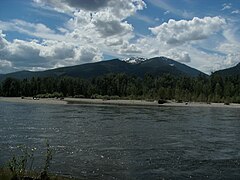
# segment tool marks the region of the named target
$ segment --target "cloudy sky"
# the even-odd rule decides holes
[[[206,73],[210,73],[216,70],[233,66],[240,62],[240,5],[239,0],[122,0],[1,0],[0,5],[0,73],[5,73],[23,70],[42,70],[53,68],[106,60],[114,58],[139,57],[146,57],[165,56],[198,69]]]

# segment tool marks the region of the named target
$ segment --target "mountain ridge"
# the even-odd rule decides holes
[[[115,59],[103,61],[92,63],[88,63],[79,65],[64,67],[42,71],[21,71],[10,73],[0,76],[1,80],[2,79],[9,77],[20,79],[30,78],[35,77],[58,77],[65,76],[87,78],[91,78],[111,73],[125,73],[129,75],[133,75],[137,76],[142,77],[147,73],[156,76],[160,76],[167,73],[176,76],[186,76],[195,77],[201,74],[207,76],[206,74],[198,70],[168,58],[164,57],[155,57],[150,59],[142,60],[145,58],[139,59],[138,63],[130,63],[123,60]]]
[[[222,76],[224,77],[229,76],[233,76],[240,75],[240,61],[238,64],[232,67],[225,69],[220,70],[213,73],[213,74]]]

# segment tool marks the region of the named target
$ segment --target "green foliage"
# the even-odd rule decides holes
[[[128,76],[125,74],[107,74],[109,75],[100,76],[90,79],[85,79],[68,77],[52,78],[54,77],[25,79],[20,81],[12,78],[7,78],[0,86],[0,95],[5,96],[35,96],[39,98],[56,98],[70,96],[68,97],[85,98],[95,98],[108,100],[109,99],[153,99],[157,100],[161,99],[165,100],[188,101],[211,102],[223,102],[227,101],[229,102],[240,103],[240,76],[222,77],[216,74],[209,77],[204,76],[194,77],[186,77],[182,76],[178,77],[167,74],[155,77],[150,74],[146,74],[143,79],[133,76]]]
[[[44,167],[43,172],[46,172],[47,173],[50,166],[50,161],[51,163],[53,153],[53,149],[51,149],[51,148],[48,141],[46,143],[46,148],[47,146],[46,151],[46,158]]]
[[[22,179],[27,172],[27,168],[30,172],[32,170],[34,158],[33,156],[36,149],[35,148],[29,149],[25,146],[18,146],[19,151],[20,149],[20,153],[18,156],[14,155],[13,156],[11,160],[9,161],[8,165],[12,175],[12,179]]]
[[[40,175],[40,179],[43,180],[50,180],[48,172],[52,158],[53,150],[51,149],[49,144],[47,140],[46,145],[47,149],[46,150],[46,157],[44,166],[43,170]]]
[[[7,96],[16,97],[20,95],[19,88],[20,90],[20,81],[16,79],[12,78],[6,78],[2,84],[2,94],[3,96]]]
[[[26,179],[26,177],[29,177],[29,179],[37,179],[46,180],[50,179],[49,173],[48,172],[52,158],[53,153],[53,149],[52,149],[47,140],[46,144],[46,148],[45,163],[42,171],[40,175],[37,173],[33,173],[34,153],[36,150],[36,148],[31,148],[33,149],[28,148],[25,146],[18,146],[18,150],[20,151],[17,155],[13,155],[8,164],[9,171],[11,172],[11,175],[4,170],[0,173],[0,177],[6,177],[7,179],[18,180]]]

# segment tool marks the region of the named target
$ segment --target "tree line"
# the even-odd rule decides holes
[[[137,99],[156,100],[161,99],[168,100],[185,101],[208,102],[231,102],[240,103],[240,76],[222,77],[214,74],[209,77],[204,76],[192,77],[178,77],[167,74],[157,77],[152,76],[151,74],[147,74],[142,78],[131,76],[124,74],[109,74],[91,79],[87,79],[68,77],[57,77],[35,78],[19,80],[12,78],[7,78],[0,83],[0,96],[14,97],[25,96],[27,97],[45,95],[47,94],[52,97],[56,96],[71,97],[75,97],[96,98],[101,97],[125,99]]]

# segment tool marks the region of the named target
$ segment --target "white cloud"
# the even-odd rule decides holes
[[[5,67],[12,67],[11,71],[16,69],[20,70],[24,69],[31,70],[47,69],[52,68],[69,65],[73,65],[80,64],[88,62],[94,62],[102,60],[103,56],[99,49],[95,47],[87,45],[88,46],[83,46],[77,45],[73,43],[60,41],[48,40],[41,42],[34,40],[30,41],[18,40],[16,39],[12,42],[7,41],[1,34],[1,42],[6,42],[5,47],[0,50],[0,64],[1,64],[0,68],[2,72]]]
[[[2,74],[8,72],[14,71],[17,70],[12,67],[12,63],[11,62],[6,60],[1,60],[0,58],[0,74]]]
[[[78,59],[81,59],[81,62],[85,63],[88,62],[94,62],[101,61],[103,58],[102,54],[99,50],[98,48],[89,46],[85,47],[85,46],[81,48],[80,51],[78,51],[77,55]]]
[[[8,44],[7,40],[5,39],[5,36],[7,35],[3,34],[2,30],[0,29],[0,52],[1,52],[1,50],[3,50],[7,45]],[[1,54],[0,55],[1,55]],[[1,56],[0,56],[1,57]]]
[[[222,3],[222,8],[223,6],[222,10],[227,10],[232,8],[232,4],[230,3],[224,3],[223,5]]]
[[[5,31],[15,31],[24,34],[39,38],[57,40],[63,40],[65,39],[63,35],[57,33],[49,28],[45,25],[40,23],[30,23],[22,20],[16,19],[15,20],[7,21],[1,21],[0,19],[0,29],[4,30]]]
[[[167,52],[170,54],[167,56],[175,60],[180,62],[187,63],[191,62],[191,58],[188,52],[184,51],[180,52],[177,52],[174,50]]]
[[[109,55],[117,57],[132,56],[140,56],[148,58],[156,56],[165,56],[199,69],[205,72],[209,72],[233,65],[238,62],[240,56],[238,52],[240,48],[239,39],[235,35],[239,31],[232,26],[229,26],[229,22],[220,17],[210,17],[200,18],[196,17],[190,20],[170,20],[158,26],[150,28],[151,34],[146,36],[136,33],[132,24],[127,21],[127,17],[132,17],[151,24],[160,23],[159,17],[153,21],[143,13],[139,14],[138,11],[144,9],[146,5],[143,0],[96,0],[92,1],[82,0],[35,0],[35,5],[69,14],[68,19],[62,27],[56,27],[54,30],[43,24],[39,23],[31,23],[18,19],[7,21],[0,21],[0,29],[5,31],[16,31],[23,34],[40,39],[40,41],[34,40],[18,40],[8,41],[5,35],[0,31],[0,73],[9,71],[26,69],[31,70],[41,70],[90,62],[94,62],[102,60],[104,55]],[[164,0],[159,1],[155,0],[149,0],[149,2],[166,11],[164,12],[187,18],[192,17],[191,13],[174,7],[168,2]],[[209,50],[204,52],[203,48]]]
[[[0,60],[0,66],[1,68],[12,67],[12,63],[10,61],[4,60]]]
[[[53,41],[47,40],[49,41],[45,41],[40,45],[42,45],[41,50],[39,54],[40,57],[55,59],[64,60],[70,58],[74,58],[75,56],[75,46],[72,44],[64,42],[59,42]]]
[[[164,12],[164,15],[166,15],[170,13],[171,12],[167,10],[167,11]]]
[[[237,36],[238,32],[239,29],[234,26],[236,25],[232,24],[229,24],[228,28],[224,30],[223,35],[225,39],[225,41],[221,42],[216,48],[219,52],[224,53],[226,56],[222,63],[224,66],[225,67],[230,67],[235,65],[240,62],[240,51],[239,53],[240,46],[239,37]]]
[[[128,42],[124,42],[122,46],[121,46],[119,51],[117,51],[121,54],[129,55],[134,54],[138,54],[142,53],[142,51],[137,45],[133,44],[129,44]]]
[[[236,46],[236,42],[239,42],[234,34],[237,34],[237,30],[234,26],[230,26],[229,21],[225,21],[225,19],[218,17],[206,17],[201,19],[199,18],[194,18],[188,21],[184,20],[178,21],[172,20],[157,27],[153,28],[156,32],[153,32],[152,36],[143,36],[137,39],[136,43],[134,45],[142,51],[137,55],[145,57],[161,56],[165,56],[180,62],[186,63],[190,66],[198,69],[206,73],[210,73],[210,72],[235,65],[237,58],[236,51],[237,53],[239,48],[240,47]],[[225,47],[227,42],[231,44],[231,47]],[[174,44],[172,38],[176,39]],[[226,42],[223,41],[227,38]],[[225,50],[219,47],[225,48]]]
[[[224,62],[224,66],[222,68],[230,67],[234,66],[240,62],[240,53],[236,53],[232,54],[228,54],[225,59]]]
[[[34,2],[42,6],[46,6],[47,5],[52,7],[56,10],[62,12],[74,12],[80,10],[94,12],[107,10],[112,12],[110,13],[113,14],[120,19],[124,19],[136,13],[137,10],[142,10],[146,5],[143,0],[117,0],[119,1],[111,0],[93,0],[95,1],[78,0],[34,0]]]
[[[176,21],[172,19],[169,20],[168,23],[164,23],[159,26],[153,28],[149,28],[154,35],[156,35],[157,39],[163,43],[169,44],[172,45],[179,45],[192,41],[206,39],[211,35],[221,30],[226,23],[225,20],[219,17],[206,17],[202,19],[196,17],[191,20],[188,20],[190,21],[184,20]]]
[[[234,14],[240,14],[240,10],[235,10],[230,13]]]
[[[123,40],[120,38],[110,38],[112,39],[107,39],[105,40],[105,44],[108,46],[118,46],[123,44]]]
[[[117,20],[112,20],[108,21],[104,20],[95,20],[97,21],[93,21],[93,23],[95,26],[96,31],[98,31],[101,35],[103,37],[107,37],[115,35],[123,35],[133,31],[133,27],[129,24],[126,22],[120,22]]]
[[[58,1],[60,0],[55,1],[51,0],[56,4],[60,2],[64,3],[70,6],[70,7],[79,8],[87,10],[94,11],[99,10],[99,9],[104,7],[108,5],[109,1],[110,0],[96,0],[92,1],[80,0],[64,0]]]
[[[5,40],[5,36],[1,31],[0,52],[0,60],[12,63],[13,68],[33,70],[41,70],[51,68],[73,65],[90,62],[95,62],[103,59],[103,53],[114,55],[121,55],[118,53],[137,53],[141,51],[133,44],[129,43],[134,36],[133,30],[133,26],[125,20],[128,17],[134,15],[137,11],[147,7],[143,0],[121,0],[117,1],[111,0],[105,2],[97,0],[92,2],[88,1],[42,0],[34,0],[35,3],[43,7],[51,8],[54,10],[69,13],[71,13],[72,16],[64,27],[57,27],[55,31],[40,23],[31,23],[18,19],[7,21],[0,21],[0,29],[7,31],[14,31],[41,39],[41,41],[33,40],[22,40],[16,39],[12,42]],[[121,49],[115,47],[125,47]],[[124,42],[128,45],[123,46]]]

